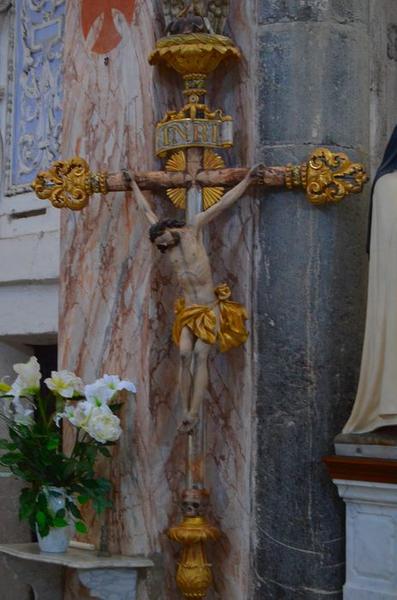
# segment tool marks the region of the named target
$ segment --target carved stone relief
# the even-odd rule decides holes
[[[12,17],[7,83],[7,93],[6,158],[5,164],[7,189],[5,194],[12,195],[30,190],[30,183],[37,171],[46,167],[59,156],[59,148],[61,131],[62,89],[63,76],[62,64],[65,0],[14,0],[11,7]]]

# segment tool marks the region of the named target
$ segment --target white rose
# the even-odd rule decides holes
[[[102,380],[108,388],[112,391],[112,395],[115,395],[117,391],[124,390],[134,393],[136,393],[136,389],[135,384],[127,380],[122,380],[116,375],[109,375],[105,374]]]
[[[94,407],[90,413],[88,421],[82,428],[93,438],[100,443],[113,442],[119,439],[122,432],[119,418],[115,415],[112,412],[106,405],[99,407]]]
[[[83,393],[83,381],[73,373],[66,370],[51,372],[51,378],[48,378],[44,381],[48,388],[54,392],[65,398],[72,398],[75,394],[82,395]]]
[[[96,407],[106,406],[110,400],[114,392],[110,389],[101,378],[93,383],[85,386],[84,389],[84,395],[89,403]]]
[[[84,394],[88,401],[92,403],[95,406],[99,407],[108,404],[118,391],[125,390],[136,393],[135,385],[131,382],[126,380],[122,380],[116,375],[109,375],[105,374],[103,378],[97,380],[93,383],[85,386],[84,390]]]
[[[55,418],[58,427],[60,419],[65,418],[73,425],[77,427],[82,428],[85,426],[89,419],[90,414],[93,408],[91,404],[86,401],[81,401],[75,405],[69,404],[65,406],[63,413],[58,413]]]
[[[12,401],[13,414],[13,418],[16,423],[28,426],[33,424],[34,420],[34,410],[32,405],[30,401],[24,398],[15,397]]]
[[[39,391],[41,377],[40,366],[36,357],[32,356],[27,363],[18,363],[13,365],[13,369],[18,375],[18,376],[11,388],[10,393],[11,395],[18,396],[28,394],[33,394]]]

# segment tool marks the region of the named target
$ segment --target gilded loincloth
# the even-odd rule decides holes
[[[196,337],[208,344],[213,344],[218,343],[220,350],[223,352],[242,344],[248,339],[248,333],[245,327],[245,321],[247,318],[247,313],[245,307],[239,303],[229,300],[231,294],[231,290],[227,284],[221,284],[214,289],[215,293],[218,299],[214,304],[208,305],[198,305],[198,304],[187,306],[184,298],[180,298],[176,301],[175,308],[175,319],[173,329],[173,340],[178,345],[180,340],[182,329],[187,326]],[[214,311],[214,306],[218,306],[220,315],[219,320],[219,329],[217,326],[217,317]]]

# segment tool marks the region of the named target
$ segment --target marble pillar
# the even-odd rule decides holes
[[[88,382],[106,371],[134,380],[137,386],[136,406],[127,400],[123,413],[124,433],[116,449],[110,470],[114,486],[114,508],[109,517],[111,549],[124,554],[162,552],[164,561],[162,585],[151,592],[149,584],[141,583],[138,600],[174,600],[177,594],[174,579],[177,548],[169,543],[163,531],[181,518],[177,500],[184,485],[184,439],[176,433],[181,411],[176,390],[178,354],[170,339],[176,287],[167,262],[148,241],[148,226],[136,209],[131,193],[95,197],[82,213],[63,213],[61,239],[60,367],[74,370]],[[147,170],[160,167],[153,154],[155,122],[169,109],[182,105],[181,82],[169,71],[150,68],[146,58],[163,32],[159,3],[139,0],[135,2],[117,2],[118,10],[107,9],[97,20],[84,3],[68,3],[65,39],[65,80],[62,157],[78,154],[86,158],[93,169],[106,167],[110,172],[123,168]],[[250,579],[253,384],[251,379],[254,336],[253,332],[247,345],[224,356],[211,355],[211,380],[208,397],[208,484],[212,499],[210,519],[221,528],[225,535],[211,554],[218,595],[233,600],[247,597]],[[230,154],[230,161],[249,164],[253,156],[253,90],[255,62],[249,59],[252,54],[252,7],[250,2],[232,6],[232,34],[243,51],[245,59],[231,74],[219,73],[209,96],[212,106],[221,106],[236,119],[236,150]],[[252,315],[253,256],[255,244],[255,208],[248,197],[213,226],[209,235],[216,282],[226,281],[232,286],[235,299],[246,304]],[[158,212],[172,216],[176,213],[165,196],[153,198]],[[99,534],[93,526],[90,540],[96,542]],[[78,598],[78,592],[69,592],[69,598]]]

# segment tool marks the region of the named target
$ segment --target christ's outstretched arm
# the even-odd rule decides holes
[[[148,201],[138,186],[135,181],[134,176],[129,173],[128,172],[128,176],[131,182],[132,187],[135,199],[137,203],[139,208],[145,215],[147,219],[151,225],[156,224],[159,220],[155,213],[153,211]]]
[[[262,165],[257,165],[251,168],[243,180],[231,189],[221,198],[219,202],[215,204],[204,212],[202,212],[195,216],[192,225],[198,229],[203,227],[236,202],[244,193],[252,182],[257,178],[259,173],[263,169]]]

